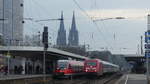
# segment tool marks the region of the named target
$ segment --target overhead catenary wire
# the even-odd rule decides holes
[[[108,30],[104,22],[105,20],[114,19],[112,18],[103,18],[105,19],[100,19],[101,22],[101,26],[104,26],[102,27],[101,28],[107,32],[107,35],[112,36],[111,31],[110,33],[109,28]],[[98,7],[97,2],[97,0],[94,1],[95,8],[96,10],[101,11],[103,11]],[[116,46],[116,40],[114,40],[114,42],[112,46],[113,46],[112,50],[116,49],[117,47],[116,48],[117,44]],[[102,12],[100,13],[98,13],[98,17],[101,18],[102,18]],[[116,17],[115,20],[116,18],[120,19],[121,18],[122,20],[122,17]],[[92,20],[95,22],[98,20],[96,19]],[[96,16],[97,16],[97,15],[96,14]]]
[[[32,32],[34,29],[34,33],[37,33],[39,30],[40,32],[43,27],[44,25],[45,27],[45,23],[39,22],[36,21],[40,19],[37,18],[35,17],[40,17],[48,14],[49,13],[44,10],[43,11],[41,14],[40,11],[36,11],[37,12],[39,12],[34,14],[37,14],[33,16],[33,15],[32,11],[33,12],[36,10],[33,8],[37,8],[37,7],[41,9],[42,9],[42,6],[38,6],[41,5],[35,2],[37,1],[33,0],[29,0],[25,2],[28,4],[28,5],[25,10],[27,12],[25,17],[24,20],[29,22],[27,23],[28,24],[26,25],[31,24],[32,28],[31,26]],[[58,32],[51,27],[50,28],[52,29],[49,29],[53,32],[49,32],[51,38],[54,39],[55,39],[56,34],[55,36],[54,33],[54,32]],[[31,5],[34,6],[34,7],[31,7]],[[45,14],[43,14],[44,11]]]
[[[88,16],[88,19],[89,17],[91,21],[92,19],[93,24],[94,23],[95,26],[96,24],[96,27],[101,34],[103,34],[103,33],[100,29],[98,24],[94,22],[93,21],[93,19],[93,18],[88,15],[85,10],[81,7],[80,6],[80,5],[78,3],[78,1],[77,3],[76,0],[73,1],[75,1],[79,6],[80,10],[81,9],[83,13],[87,16]],[[106,40],[106,39],[104,35],[102,35],[105,42],[109,45],[111,44]],[[35,3],[35,0],[31,0],[34,1]],[[40,4],[35,4],[38,5]],[[39,24],[38,22],[37,24]],[[97,0],[95,0],[95,1],[96,1]],[[40,7],[41,7],[41,6],[40,5]]]
[[[41,26],[40,30],[44,25],[45,27],[45,22],[48,22],[53,20],[53,22],[56,22],[56,20],[61,20],[59,18],[57,19],[47,18],[49,19],[43,19],[35,18],[35,16],[33,17],[24,18],[25,20],[30,21],[31,21],[32,25],[36,26],[40,25]],[[42,13],[39,12],[41,11],[36,11],[37,12],[39,13],[36,13],[36,16],[40,17],[46,15],[46,16],[50,13],[45,10],[43,10],[44,8],[45,9],[42,5],[35,0],[30,0],[30,4],[33,4],[31,5],[36,7],[34,7],[34,8],[38,8],[42,9],[42,11]],[[55,39],[56,37],[55,38],[56,34],[55,36],[54,33],[55,32],[56,33],[58,31],[55,30],[51,27],[50,26],[50,30],[53,31],[53,32],[50,32],[49,33],[52,38]],[[36,10],[34,10],[32,6],[31,8],[30,10],[34,11]],[[36,29],[37,32],[37,28],[33,28]],[[56,28],[55,26],[54,28]],[[33,10],[32,10],[32,9],[33,9]]]
[[[73,1],[75,4],[75,6],[76,4],[78,8],[91,20],[94,24],[97,29],[100,33],[101,34],[102,34],[104,38],[103,38],[107,45],[108,44],[112,49],[112,47],[108,41],[107,41],[102,32],[97,24],[97,23],[94,22],[92,17],[89,16],[84,9],[80,6],[76,0],[73,0]]]
[[[106,20],[112,19],[114,18],[109,18],[97,19],[98,18],[103,18],[101,16],[103,15],[100,13],[97,14],[96,12],[96,16],[99,16],[97,17],[92,17],[94,18],[93,21],[93,22],[97,23],[96,22],[100,20],[102,24],[101,25],[101,31],[103,31],[107,32],[107,35],[112,36],[111,31],[110,33],[109,28],[108,30],[104,22]],[[92,0],[94,3],[94,7],[96,7],[92,10],[96,10],[95,9],[99,11],[101,11],[98,6],[98,4],[97,0]],[[114,50],[115,46],[114,48],[115,45],[115,43],[112,49]],[[118,17],[117,16],[117,18],[118,18]],[[97,25],[98,27],[98,24]]]
[[[83,8],[78,4],[76,0],[73,0],[74,2],[77,6],[88,18],[89,19],[93,22],[93,18],[89,16]],[[102,35],[102,33],[103,32],[99,31],[99,27],[98,30]],[[98,27],[97,25],[95,26]],[[95,24],[95,23],[94,22],[94,24]],[[92,37],[92,39],[93,39],[93,38]],[[105,40],[105,39],[104,38],[104,40]],[[95,40],[94,39],[94,41],[95,41]],[[107,42],[106,41],[106,43],[107,43]],[[109,45],[109,44],[108,43],[108,45]]]
[[[30,7],[30,5],[32,5],[32,3],[31,0],[26,0],[26,2],[24,2],[25,3],[25,11],[26,12],[24,18],[23,18],[25,22],[26,25],[24,25],[28,27],[28,30],[31,27],[32,28],[32,31],[28,31],[28,32],[32,32],[34,30],[37,31],[37,28],[35,28],[37,25],[34,24],[34,18],[32,14],[32,11],[33,11],[33,7]],[[30,27],[29,26],[27,26],[28,24],[31,24],[31,26]],[[27,4],[29,5],[27,6]],[[28,21],[26,22],[26,21]],[[31,26],[32,26],[32,27]],[[39,30],[38,30],[39,31]]]
[[[44,6],[40,4],[38,0],[31,0],[35,5],[36,6],[42,10],[42,13],[40,14],[43,14],[47,16],[48,15],[49,17],[50,13],[46,10],[45,11],[46,6],[45,8]]]

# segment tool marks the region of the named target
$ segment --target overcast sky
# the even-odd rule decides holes
[[[55,19],[60,18],[60,14],[62,10],[64,12],[64,16],[65,28],[67,32],[67,36],[71,25],[72,14],[74,10],[75,12],[77,28],[79,30],[80,42],[81,45],[85,44],[89,44],[90,46],[90,50],[104,50],[101,48],[106,48],[112,52],[113,53],[124,53],[133,54],[137,53],[138,49],[137,47],[140,42],[140,36],[143,35],[144,37],[144,33],[147,29],[147,20],[146,18],[149,11],[150,5],[149,6],[150,0],[24,0],[24,14],[25,18],[33,18],[33,21],[26,20],[24,27],[25,33],[26,34],[31,34],[29,33],[37,34],[38,31],[42,31],[43,30],[43,26],[45,25],[49,26],[49,31],[51,38],[51,40],[52,44],[56,44],[57,33],[59,26],[59,21],[51,21],[39,22],[35,22],[36,20],[51,19]],[[125,17],[126,19],[119,20],[111,19],[103,21],[98,21],[94,23],[86,16],[87,13],[89,17],[95,18],[93,19],[101,19],[119,17]],[[81,8],[86,12],[81,11],[79,7],[76,5],[74,1],[76,1]]]

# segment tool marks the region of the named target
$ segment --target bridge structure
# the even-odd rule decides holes
[[[138,54],[125,54],[123,55],[127,61],[131,66],[132,68],[132,72],[137,73],[145,73],[146,71],[146,66],[145,68],[146,64],[146,60],[144,55]]]

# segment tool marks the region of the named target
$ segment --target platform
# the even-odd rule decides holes
[[[147,84],[146,75],[144,74],[127,74],[123,76],[116,84]]]
[[[4,80],[2,81],[7,80],[14,80],[23,79],[36,78],[42,78],[44,76],[42,75],[8,75],[10,76],[6,75],[2,75],[4,76],[0,76],[0,81]],[[46,77],[51,77],[51,75],[46,75]]]
[[[10,76],[4,75],[6,76],[0,76],[0,84],[37,84],[50,83],[51,79],[52,81],[51,75],[46,75],[45,81],[43,78],[43,75],[8,75]]]

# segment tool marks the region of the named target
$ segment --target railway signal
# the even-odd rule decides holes
[[[43,75],[44,75],[43,79],[45,83],[46,77],[45,78],[46,71],[46,64],[45,66],[46,62],[45,64],[46,60],[46,53],[48,46],[48,27],[46,26],[44,26],[44,29],[42,37],[42,41],[44,45],[43,58]]]
[[[44,48],[47,49],[48,47],[48,27],[46,26],[45,25],[44,30],[42,39],[43,45],[44,43]]]

